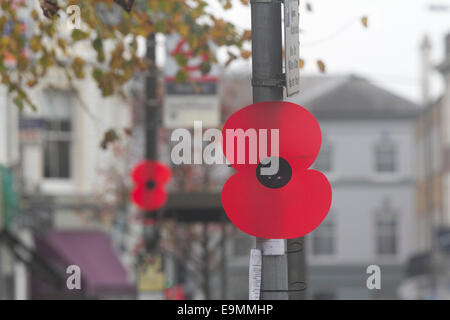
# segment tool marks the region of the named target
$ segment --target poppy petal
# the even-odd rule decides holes
[[[255,163],[255,156],[257,164],[265,158],[264,151],[261,156],[260,145],[264,146],[267,151],[267,156],[272,155],[271,148],[271,138],[275,131],[272,129],[278,129],[279,152],[279,156],[285,159],[297,159],[301,166],[305,169],[311,166],[320,150],[321,140],[321,133],[319,124],[312,114],[304,108],[296,104],[282,101],[270,101],[252,104],[232,114],[225,124],[222,131],[222,148],[227,160],[238,171],[248,166]],[[242,150],[238,150],[239,142],[238,135],[243,136],[247,134],[245,146]],[[239,157],[246,160],[238,163]],[[256,138],[252,143],[248,143],[248,141]],[[235,146],[230,146],[232,140]],[[227,151],[227,143],[229,146]],[[253,158],[249,156],[253,154]]]
[[[131,174],[132,180],[139,184],[144,184],[149,180],[153,180],[157,185],[161,185],[166,183],[170,180],[171,172],[169,168],[163,163],[158,161],[147,160],[141,162],[136,165]]]
[[[167,192],[161,187],[156,187],[151,190],[147,189],[145,186],[135,187],[131,193],[132,200],[137,206],[143,210],[153,211],[158,209],[162,207],[167,200]]]
[[[257,237],[278,239],[295,238],[303,236],[314,230],[325,218],[331,205],[331,187],[326,177],[319,171],[302,169],[303,164],[294,164],[292,177],[288,184],[278,189],[271,189],[264,186],[255,179],[255,173],[248,170],[238,172],[228,179],[222,190],[222,203],[226,213],[234,225],[246,233]]]

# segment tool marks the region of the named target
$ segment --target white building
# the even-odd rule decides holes
[[[419,110],[418,106],[379,87],[362,78],[350,76],[304,80],[304,93],[290,100],[309,109],[318,118],[322,131],[322,147],[314,166],[326,174],[333,188],[333,199],[330,213],[323,223],[307,239],[309,294],[311,298],[361,299],[382,297],[395,298],[398,284],[402,277],[403,266],[409,256],[416,249],[415,198],[415,119]],[[373,263],[381,268],[382,289],[370,291],[366,286],[366,268]]]

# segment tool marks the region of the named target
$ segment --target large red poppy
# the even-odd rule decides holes
[[[320,171],[308,169],[314,161],[320,149],[321,141],[321,134],[319,124],[312,114],[302,107],[291,102],[260,102],[246,107],[234,113],[226,122],[222,132],[223,137],[222,142],[223,151],[227,159],[238,172],[231,176],[225,184],[222,191],[222,202],[225,212],[233,223],[241,230],[256,237],[277,239],[286,238],[295,238],[303,236],[317,228],[327,215],[331,204],[331,187],[326,177]],[[266,157],[258,152],[256,162],[250,163],[249,153],[251,149],[248,142],[245,146],[245,163],[235,163],[230,151],[227,154],[227,131],[239,129],[245,130],[252,129],[259,133],[265,128],[268,136],[273,129],[279,129],[279,168],[278,173],[271,175],[261,175],[260,170],[263,165],[261,161]],[[276,156],[271,151],[271,142],[269,137],[266,142],[267,157]],[[238,156],[237,140],[234,140],[234,154]],[[263,143],[259,134],[258,143],[258,151]]]
[[[131,174],[132,179],[135,183],[135,187],[131,193],[131,198],[133,203],[143,210],[153,211],[162,207],[165,203],[167,199],[167,193],[164,187],[167,184],[171,177],[171,170],[163,163],[156,161],[147,160],[139,163],[137,165],[133,170]]]

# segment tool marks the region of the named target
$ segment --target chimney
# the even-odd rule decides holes
[[[443,75],[446,80],[447,86],[450,86],[450,33],[448,33],[445,37],[445,56],[444,61],[437,66],[437,70]]]
[[[450,59],[450,33],[448,33],[445,38],[445,42],[446,54],[446,58],[447,60]]]
[[[430,101],[430,81],[431,67],[432,69],[430,56],[431,50],[431,44],[428,35],[424,35],[420,48],[421,54],[421,78],[422,100],[425,107]]]

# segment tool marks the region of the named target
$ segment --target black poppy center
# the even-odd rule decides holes
[[[280,157],[277,157],[278,161],[278,168],[277,172],[275,157],[271,157],[264,160],[259,163],[256,170],[256,175],[258,180],[263,186],[274,189],[280,188],[286,185],[290,180],[292,176],[292,169],[289,163],[284,159]]]
[[[152,180],[148,180],[145,184],[147,189],[151,190],[152,189],[156,186],[155,182]]]

